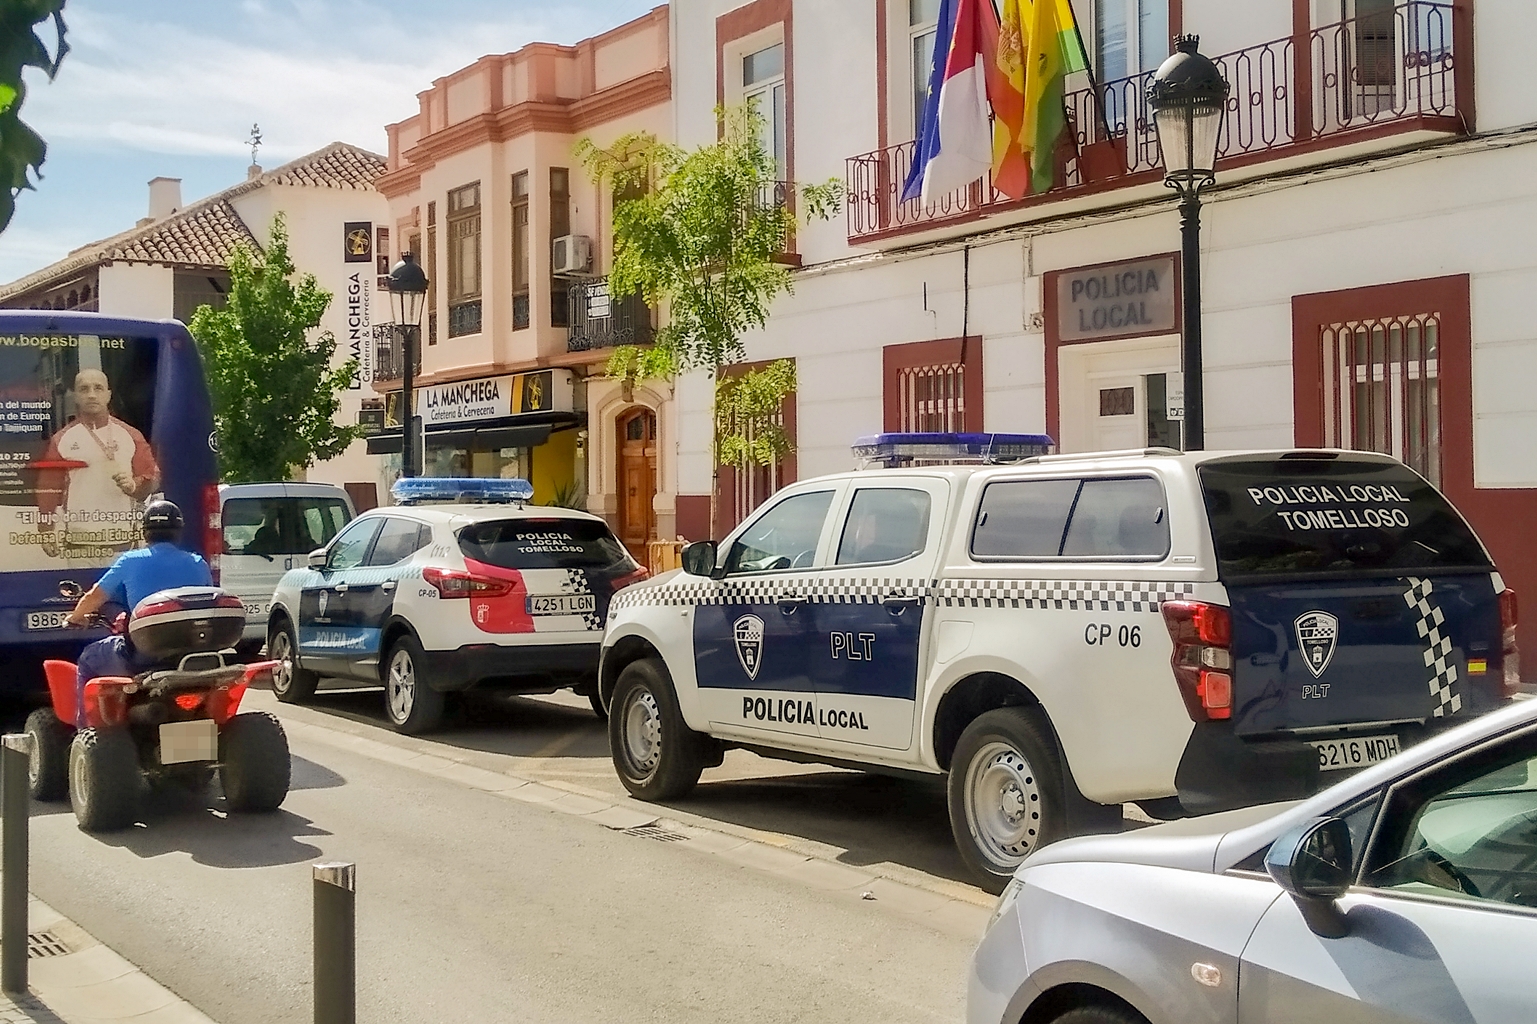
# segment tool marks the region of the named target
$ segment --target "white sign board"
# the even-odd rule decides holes
[[[1165,397],[1166,407],[1165,415],[1168,420],[1175,421],[1182,421],[1184,417],[1185,393],[1183,372],[1171,372],[1166,375],[1166,393]]]

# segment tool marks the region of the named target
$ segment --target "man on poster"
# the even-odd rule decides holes
[[[38,476],[37,499],[44,551],[56,558],[60,553],[60,529],[66,549],[81,546],[93,548],[113,547],[120,549],[131,543],[104,539],[104,535],[127,537],[134,531],[135,506],[158,488],[160,473],[152,449],[141,432],[110,414],[111,390],[107,376],[99,369],[82,369],[76,375],[73,391],[76,419],[54,434],[41,460],[48,467]]]

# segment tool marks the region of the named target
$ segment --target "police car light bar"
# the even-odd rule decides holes
[[[445,478],[416,477],[398,479],[391,488],[391,493],[398,505],[450,504],[454,503],[491,504],[526,503],[532,498],[533,488],[530,482],[524,479],[482,478]]]
[[[901,466],[959,464],[984,464],[1010,462],[1052,454],[1055,450],[1055,440],[1044,434],[976,433],[889,433],[859,438],[851,448],[862,469],[875,464],[889,469]]]

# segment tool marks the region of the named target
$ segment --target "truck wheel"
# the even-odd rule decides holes
[[[443,694],[433,689],[422,675],[423,651],[416,639],[409,634],[404,634],[390,647],[384,674],[386,712],[391,725],[398,732],[409,735],[417,735],[437,728],[443,717],[445,703]]]
[[[608,721],[611,755],[622,785],[635,797],[649,801],[663,801],[683,797],[696,785],[706,761],[708,738],[688,728],[681,714],[673,687],[661,662],[647,658],[627,665],[620,674],[610,705]]]
[[[1001,893],[1016,867],[1034,850],[1066,835],[1066,814],[1062,773],[1054,742],[1040,715],[1030,708],[1008,707],[987,712],[970,723],[961,735],[952,758],[947,784],[948,810],[953,834],[963,859],[987,890]]]
[[[68,797],[69,783],[69,757],[74,728],[61,722],[51,708],[41,708],[32,712],[26,720],[24,731],[32,737],[32,747],[28,765],[29,795],[34,800],[45,802],[61,801]]]
[[[299,651],[295,628],[290,620],[283,618],[269,626],[268,647],[269,659],[282,663],[271,674],[273,691],[278,700],[287,703],[304,703],[311,699],[316,691],[319,680],[316,674],[300,666]]]
[[[89,728],[77,731],[70,748],[69,759],[69,795],[79,828],[86,832],[104,832],[125,829],[137,821],[143,782],[136,748],[130,735],[122,729],[99,730]]]
[[[249,712],[233,716],[220,732],[219,741],[220,764],[219,772],[228,810],[235,812],[274,812],[286,797],[290,785],[291,761],[286,735],[278,719],[268,712]]]
[[[596,692],[589,695],[589,700],[591,708],[600,721],[606,721],[608,717],[608,713],[602,702],[600,695]]]

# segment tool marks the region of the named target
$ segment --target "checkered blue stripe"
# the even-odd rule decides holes
[[[1425,640],[1424,663],[1430,674],[1428,686],[1436,705],[1432,712],[1434,717],[1443,717],[1461,711],[1463,698],[1453,689],[1458,677],[1458,670],[1452,659],[1452,640],[1440,631],[1444,623],[1444,615],[1436,603],[1431,600],[1433,586],[1429,579],[1408,577],[1409,589],[1403,596],[1406,603],[1417,615],[1416,628],[1418,635]]]

